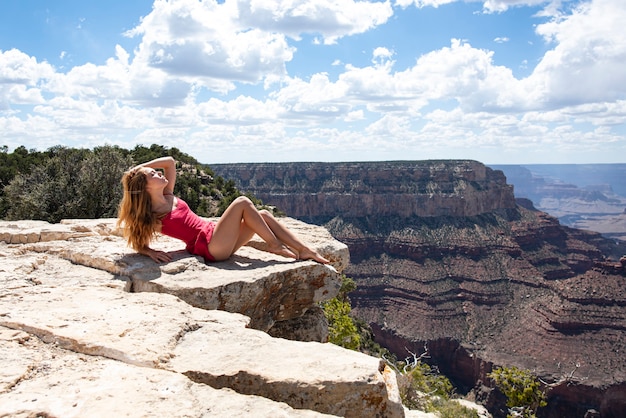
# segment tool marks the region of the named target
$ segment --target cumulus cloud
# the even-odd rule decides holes
[[[294,49],[288,45],[284,35],[240,25],[238,21],[238,5],[234,0],[230,0],[220,4],[214,1],[178,1],[170,2],[156,0],[151,13],[145,17],[137,27],[128,32],[128,36],[140,36],[141,40],[133,64],[140,68],[159,70],[163,77],[172,76],[224,93],[235,88],[234,81],[256,83],[268,75],[277,75],[281,76],[285,74],[285,63],[291,60]]]
[[[550,20],[535,28],[549,49],[529,76],[517,79],[510,68],[494,63],[494,51],[474,47],[470,42],[452,39],[448,46],[433,50],[400,67],[393,47],[382,40],[358,66],[349,56],[329,57],[329,70],[290,75],[287,70],[305,33],[320,38],[319,51],[344,38],[367,31],[388,21],[393,10],[388,2],[346,1],[229,0],[223,1],[157,0],[152,10],[128,35],[138,39],[138,46],[130,52],[117,45],[113,56],[100,65],[89,63],[61,71],[18,50],[0,51],[0,130],[3,138],[33,138],[33,146],[55,146],[60,137],[73,141],[129,145],[129,141],[179,146],[181,137],[201,161],[232,161],[235,150],[250,152],[239,161],[268,157],[266,149],[281,149],[270,154],[274,159],[310,159],[311,149],[328,159],[367,158],[372,149],[379,151],[378,158],[399,153],[407,158],[421,158],[417,150],[426,148],[441,158],[471,158],[478,149],[502,148],[518,155],[549,145],[555,149],[584,149],[585,143],[614,144],[619,138],[614,127],[626,125],[626,36],[621,28],[626,12],[620,0],[590,0],[566,12],[552,12]],[[509,7],[546,2],[494,0],[483,3],[485,10],[502,12]],[[397,0],[395,6],[437,7],[446,0]],[[33,108],[30,113],[23,112],[24,105]],[[495,38],[494,42],[505,42],[508,38]]]
[[[556,17],[552,21],[537,26],[537,33],[543,36],[546,41],[555,45],[553,49],[547,52],[532,74],[531,80],[537,90],[541,89],[547,106],[575,105],[590,101],[612,101],[626,96],[626,34],[623,30],[623,23],[626,18],[626,8],[621,0],[593,0],[587,3],[581,3],[570,15]]]
[[[344,0],[340,1],[270,1],[228,0],[219,3],[213,0],[168,2],[157,0],[151,13],[135,28],[128,32],[128,36],[141,36],[141,43],[136,55],[135,64],[161,70],[166,74],[193,81],[215,91],[225,92],[235,88],[234,81],[256,83],[267,77],[279,78],[286,75],[285,64],[291,60],[296,49],[288,43],[287,36],[298,40],[303,33],[320,34],[328,45],[342,37],[364,32],[387,21],[393,12],[389,3]]]
[[[545,4],[556,3],[560,4],[562,2],[559,0],[554,1],[546,0],[486,0],[483,4],[484,10],[488,12],[503,12],[507,10],[512,7],[521,6],[533,6]]]
[[[546,10],[554,10],[561,4],[561,0],[473,0],[474,2],[483,3],[483,10],[488,13],[497,13],[504,12],[512,7],[527,6],[546,5]],[[405,8],[410,6],[414,6],[419,8],[428,7],[434,7],[436,8],[443,5],[457,2],[462,0],[396,0],[395,5]]]
[[[272,32],[277,31],[297,39],[304,33],[319,34],[323,37],[325,44],[333,44],[340,38],[365,32],[377,26],[385,23],[392,15],[393,11],[389,1],[384,2],[344,0],[308,0],[297,2],[289,0],[238,0],[239,17],[242,24]]]
[[[51,77],[55,71],[53,67],[45,62],[37,62],[37,59],[26,54],[16,49],[12,49],[7,51],[0,51],[0,84],[20,84],[28,86],[34,86],[40,83],[41,81]]]
[[[430,6],[436,8],[442,5],[456,2],[457,0],[396,0],[396,5],[403,7],[407,7],[413,5],[419,8]]]
[[[54,76],[54,68],[46,62],[38,62],[36,58],[29,56],[18,50],[14,49],[6,51],[0,51],[0,112],[4,112],[15,113],[12,109],[12,105],[23,105],[43,103],[44,99],[42,95],[42,86],[46,81]]]

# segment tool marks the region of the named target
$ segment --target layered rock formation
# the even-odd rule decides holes
[[[485,395],[481,389],[492,384],[486,376],[496,365],[516,366],[532,370],[546,382],[550,405],[539,413],[544,417],[582,416],[589,410],[601,411],[603,417],[622,417],[626,407],[626,272],[618,259],[625,249],[597,234],[564,227],[553,217],[535,210],[529,201],[515,202],[513,191],[502,174],[473,161],[424,161],[416,162],[333,164],[305,163],[213,166],[217,174],[234,180],[240,188],[294,216],[325,225],[336,238],[349,245],[352,263],[344,271],[357,282],[357,290],[350,295],[354,313],[372,326],[378,341],[403,358],[410,352],[420,353],[426,345],[432,361],[462,388],[474,389],[496,416],[504,412],[493,393]]]
[[[537,165],[523,166],[509,165],[491,166],[503,171],[509,183],[514,185],[516,196],[531,199],[536,207],[558,218],[561,223],[574,228],[590,230],[602,233],[605,237],[626,240],[626,217],[624,213],[626,206],[626,190],[623,179],[626,172],[626,164],[588,164],[586,165]]]
[[[265,202],[276,206],[297,219],[317,219],[328,217],[401,216],[472,216],[498,209],[516,207],[511,186],[507,184],[502,172],[492,170],[475,161],[418,161],[413,163],[399,162],[369,163],[299,163],[227,164],[210,166],[217,174],[235,181],[241,190],[249,191]]]
[[[328,329],[316,303],[336,296],[349,255],[346,246],[333,239],[324,229],[285,218],[287,225],[333,262],[331,267],[308,261],[294,261],[261,251],[261,241],[241,249],[230,261],[208,264],[182,250],[181,243],[164,237],[155,245],[173,254],[173,262],[160,265],[130,251],[114,228],[114,220],[76,220],[53,225],[35,221],[0,222],[0,416],[22,417],[147,416],[189,417],[220,416],[311,417],[315,416],[404,417],[393,372],[381,360],[325,343]]]

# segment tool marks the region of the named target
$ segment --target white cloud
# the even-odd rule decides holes
[[[545,12],[557,10],[563,1],[569,1],[567,0],[465,0],[479,3],[483,3],[483,8],[486,13],[500,13],[505,11],[512,7],[546,5]],[[460,0],[396,0],[395,5],[405,8],[413,5],[418,8],[429,7],[434,7],[436,8],[443,5],[462,1]]]
[[[16,49],[6,51],[0,51],[0,112],[5,112],[13,114],[17,112],[12,109],[13,105],[35,104],[44,102],[41,87],[46,80],[54,76],[54,68],[46,62],[38,63],[35,57],[31,57]]]
[[[409,117],[390,114],[385,114],[379,119],[368,126],[365,130],[367,134],[376,138],[383,137],[388,135],[400,140],[411,137],[413,133],[411,129]]]
[[[392,57],[395,55],[395,51],[382,47],[378,47],[374,49],[373,54],[372,62],[376,65],[385,65],[390,62]]]
[[[444,48],[426,54],[419,59],[415,67],[408,71],[405,78],[410,79],[415,91],[419,91],[430,100],[441,99],[453,99],[459,102],[466,111],[478,111],[489,110],[497,112],[502,111],[520,110],[533,106],[529,101],[533,98],[522,86],[521,82],[515,78],[509,68],[492,64],[493,52],[474,48],[469,44],[454,39],[449,48]]]
[[[231,101],[225,101],[214,98],[202,103],[198,104],[195,110],[198,116],[199,122],[203,124],[232,125],[241,126],[262,124],[268,121],[274,121],[279,119],[280,114],[284,111],[282,107],[272,100],[264,102],[254,98],[246,96],[239,96]]]
[[[364,113],[362,109],[357,110],[349,112],[348,113],[344,119],[344,121],[349,122],[357,121],[366,119],[365,118]]]
[[[325,44],[333,44],[340,38],[351,35],[363,33],[379,25],[383,24],[394,14],[389,2],[342,0],[306,0],[297,2],[290,0],[238,0],[239,17],[242,25],[247,25],[271,32],[278,31],[298,40],[303,33],[320,34],[323,38]]]
[[[140,67],[159,70],[165,76],[175,77],[216,91],[223,92],[234,89],[234,81],[256,83],[268,75],[285,75],[284,63],[291,60],[294,49],[288,45],[283,34],[264,31],[253,27],[241,26],[239,22],[237,4],[234,0],[229,0],[221,4],[214,1],[181,0],[172,2],[156,0],[151,13],[143,19],[139,26],[128,32],[128,36],[141,36],[141,43],[136,52],[133,65]]]
[[[28,86],[35,86],[41,81],[51,77],[54,73],[54,68],[49,64],[45,62],[38,63],[35,57],[31,57],[16,49],[12,49],[7,51],[0,51],[0,83],[5,84],[22,84]]]
[[[502,159],[531,158],[549,160],[551,155],[568,150],[587,158],[585,146],[601,152],[609,146],[622,149],[624,139],[615,133],[626,124],[626,36],[620,27],[626,16],[621,0],[592,0],[536,28],[551,48],[528,78],[517,79],[509,68],[494,64],[492,51],[475,48],[466,41],[452,40],[449,46],[423,54],[408,67],[396,69],[395,52],[382,41],[372,50],[370,63],[360,66],[333,57],[329,71],[294,76],[286,73],[286,65],[298,51],[288,43],[308,32],[328,44],[355,33],[366,31],[388,20],[389,3],[312,1],[166,1],[157,0],[151,13],[129,34],[140,38],[138,48],[131,53],[116,45],[115,54],[102,65],[84,64],[62,72],[19,51],[0,51],[0,131],[4,142],[32,138],[32,146],[43,148],[57,144],[60,137],[84,146],[106,142],[128,147],[138,143],[175,146],[206,162],[310,159],[312,155],[329,160],[398,158],[423,158],[426,149],[430,158],[479,158],[483,149],[501,149]],[[506,8],[532,1],[492,1],[489,8]],[[248,84],[266,88],[258,97],[241,87]],[[396,5],[428,5],[426,0],[417,3],[397,1]]]
[[[36,104],[43,103],[44,99],[39,88],[28,88],[27,86],[20,84],[12,85],[6,86],[0,85],[0,97],[4,97],[8,102],[20,105],[31,104]],[[4,90],[8,90],[5,93]]]
[[[414,5],[419,8],[431,6],[436,8],[442,5],[453,3],[459,0],[396,0],[395,5],[405,8],[409,6]]]
[[[503,12],[507,10],[512,7],[527,6],[533,6],[545,4],[555,3],[559,4],[562,2],[559,0],[553,0],[555,1],[547,0],[486,0],[483,4],[484,10],[490,13],[497,12]]]
[[[281,116],[291,120],[300,119],[302,123],[309,124],[321,119],[333,119],[343,117],[351,110],[351,106],[346,99],[346,85],[341,82],[332,83],[326,73],[313,74],[308,82],[298,78],[288,79],[285,86],[270,95],[284,111]]]
[[[548,41],[556,44],[554,48],[547,52],[530,77],[537,89],[543,89],[544,99],[548,107],[580,104],[586,102],[612,101],[622,98],[626,95],[626,33],[623,29],[623,23],[626,19],[626,4],[621,0],[592,0],[591,2],[581,3],[570,15],[559,17],[537,27],[537,33],[541,35]]]
[[[295,48],[287,43],[286,35],[297,40],[304,33],[320,33],[327,45],[342,37],[364,32],[387,21],[393,12],[389,3],[344,0],[340,1],[273,1],[227,0],[221,4],[214,1],[181,0],[174,2],[157,0],[151,13],[135,28],[128,32],[128,36],[142,36],[133,65],[160,70],[165,74],[223,93],[235,89],[235,82],[257,83],[266,78],[276,79],[286,76],[285,64],[293,58]]]

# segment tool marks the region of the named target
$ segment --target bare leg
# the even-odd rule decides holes
[[[216,260],[224,260],[231,256],[239,247],[249,241],[255,232],[258,235],[267,243],[269,252],[292,258],[297,258],[297,255],[281,242],[267,224],[259,212],[248,198],[243,197],[239,197],[229,206],[221,217],[216,226],[211,240],[209,244],[209,252],[214,256]]]
[[[308,247],[302,242],[289,230],[282,224],[277,221],[269,211],[263,210],[259,212],[268,226],[279,240],[290,248],[296,254],[298,259],[306,260],[311,259],[324,264],[330,263],[329,261],[318,253]]]

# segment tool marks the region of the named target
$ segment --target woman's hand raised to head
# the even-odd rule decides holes
[[[146,167],[156,169],[162,169],[165,177],[168,180],[169,184],[164,188],[163,193],[166,194],[173,194],[173,192],[176,180],[176,162],[174,158],[170,156],[166,156],[155,159],[139,165],[136,167]]]

